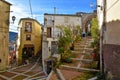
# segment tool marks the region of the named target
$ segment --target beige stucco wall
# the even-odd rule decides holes
[[[42,33],[42,29],[40,25],[35,22],[34,24],[35,26],[34,25],[35,29],[34,27],[35,31],[34,29],[34,35],[33,35],[35,38],[34,44],[36,45],[35,48],[36,46],[35,51],[35,55],[40,49],[41,51],[42,47],[41,45],[42,45],[41,41]],[[41,52],[41,54],[42,54],[42,53]]]
[[[20,35],[19,39],[20,37],[20,45],[18,51],[19,49],[18,55],[19,53],[19,57],[17,58],[19,58],[19,62],[21,62],[22,58],[22,48],[23,48],[25,44],[33,44],[34,46],[34,54],[35,56],[40,49],[41,51],[41,34],[42,32],[41,25],[36,22],[35,20],[31,20],[31,18],[29,21],[28,17],[25,21],[25,19],[20,21],[20,24],[19,24],[21,27],[20,33],[21,31]],[[25,22],[31,22],[32,24],[32,32],[28,33],[25,32]],[[30,34],[31,36],[31,40],[30,41],[26,41],[26,34]]]
[[[120,32],[120,21],[114,21],[107,23],[106,27],[107,25],[106,29],[107,27],[105,34],[106,44],[115,44],[120,45],[120,36],[119,38]]]
[[[9,49],[8,45],[9,39],[9,18],[10,4],[9,4],[5,2],[0,0],[0,60],[1,58],[0,66],[0,70],[2,70],[6,69],[6,68],[8,65],[8,59]]]
[[[120,8],[120,1],[118,0],[105,0],[107,1],[106,8],[106,25],[107,23],[106,27],[105,36],[105,40],[106,44],[115,44],[120,45],[120,36],[119,38],[120,30],[120,20],[119,22],[120,18],[120,10],[119,12]]]

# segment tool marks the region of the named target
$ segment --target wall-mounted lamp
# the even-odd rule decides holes
[[[12,18],[13,24],[16,18],[15,16],[12,16]]]
[[[100,8],[100,10],[103,10],[103,6],[99,5],[96,6]]]

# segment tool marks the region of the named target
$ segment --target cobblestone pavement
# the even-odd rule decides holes
[[[11,69],[1,72],[0,73],[0,80],[38,80],[42,78],[45,78],[47,75],[43,72],[41,67],[39,63],[39,61],[38,61],[34,63],[30,63],[26,65],[24,65]]]
[[[66,80],[71,80],[80,75],[81,73],[81,72],[70,70],[61,69],[61,73],[62,73],[65,79]]]
[[[59,78],[58,78],[56,73],[54,72],[53,72],[50,78],[50,79],[47,80],[59,80]]]

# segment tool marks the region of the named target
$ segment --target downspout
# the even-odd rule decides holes
[[[104,54],[103,47],[104,49],[103,45],[104,47],[104,41],[103,43],[104,37],[104,33],[106,30],[106,0],[102,0],[104,1],[103,4],[103,19],[102,32],[101,45],[101,69],[104,74]]]

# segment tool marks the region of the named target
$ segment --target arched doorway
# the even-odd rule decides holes
[[[88,20],[86,23],[85,28],[85,32],[87,36],[91,36],[91,20]]]
[[[87,15],[86,16],[83,20],[82,23],[82,32],[86,34],[86,36],[90,36],[91,34],[91,29],[90,31],[91,26],[91,22],[92,18],[96,17],[96,14],[94,13]]]

